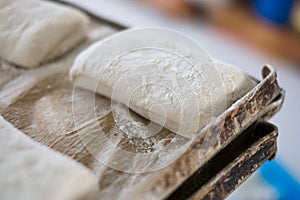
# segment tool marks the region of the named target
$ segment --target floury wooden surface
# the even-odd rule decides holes
[[[68,72],[77,54],[93,41],[88,41],[63,58],[54,63],[43,66],[38,69],[28,71],[4,64],[1,66],[0,77],[7,77],[3,82],[1,78],[0,107],[0,114],[17,128],[33,139],[84,164],[94,172],[98,178],[100,191],[99,199],[133,198],[138,199],[142,198],[157,199],[165,198],[169,195],[180,185],[191,176],[202,166],[245,130],[251,124],[265,114],[265,109],[273,110],[281,106],[281,99],[277,100],[277,104],[272,109],[268,107],[275,97],[279,95],[280,89],[276,81],[276,75],[274,71],[265,68],[264,80],[246,96],[237,102],[224,113],[210,126],[203,130],[199,136],[184,154],[178,160],[167,167],[155,172],[139,174],[127,173],[107,167],[93,156],[101,150],[101,141],[99,141],[99,126],[103,130],[106,136],[120,147],[128,151],[145,153],[155,151],[155,142],[163,141],[162,145],[167,145],[176,135],[168,130],[163,129],[149,141],[141,141],[137,138],[127,136],[115,121],[112,114],[116,114],[122,119],[129,119],[122,111],[126,109],[122,106],[114,105],[119,112],[114,112],[111,107],[111,101],[98,95],[95,96],[95,109],[92,105],[91,93],[87,91],[73,88],[73,84],[69,81]],[[147,124],[146,120],[131,112],[131,116],[142,124]],[[187,139],[177,136],[176,140],[181,144],[187,143]],[[117,157],[118,159],[126,159],[122,162],[134,163],[134,156],[131,160]],[[94,37],[94,39],[107,35],[106,29],[103,34],[99,31],[99,37]],[[111,159],[116,159],[112,154]],[[146,144],[140,146],[141,142]],[[216,142],[216,138],[221,139]]]
[[[136,179],[144,175],[126,173],[108,168],[96,159],[92,154],[96,152],[101,143],[98,139],[99,134],[98,130],[100,125],[110,139],[128,151],[137,152],[142,152],[153,151],[153,146],[154,142],[163,140],[165,144],[169,143],[176,135],[165,129],[148,141],[144,141],[144,145],[138,146],[142,141],[133,137],[129,138],[115,125],[111,110],[111,101],[104,97],[97,95],[95,98],[95,108],[88,103],[91,99],[91,92],[80,89],[74,89],[72,84],[69,79],[68,72],[73,63],[74,59],[79,52],[92,42],[88,41],[70,54],[54,63],[43,66],[38,69],[28,71],[3,63],[1,71],[1,75],[8,76],[9,81],[3,82],[1,90],[0,110],[3,117],[17,128],[36,141],[41,143],[57,151],[69,156],[93,170],[98,177],[101,192],[99,196],[104,197],[117,198],[125,188],[124,185],[131,186]],[[134,118],[142,123],[148,123],[148,121],[131,112],[131,114]],[[95,112],[99,121],[92,121]],[[73,113],[76,114],[77,123],[75,127]],[[120,109],[127,110],[123,106],[117,105]],[[92,152],[89,152],[92,146],[95,147]],[[102,34],[107,35],[107,28]],[[85,144],[91,145],[87,150]],[[101,30],[99,28],[100,38],[102,37]],[[187,141],[183,138],[181,138],[183,142]],[[104,112],[109,114],[103,116]]]

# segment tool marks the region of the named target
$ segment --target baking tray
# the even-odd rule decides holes
[[[269,66],[265,66],[263,69],[263,80],[257,84],[257,86],[242,98],[236,102],[222,114],[218,118],[215,122],[209,125],[202,130],[202,134],[200,134],[186,152],[177,160],[158,174],[153,182],[147,185],[147,189],[143,189],[143,193],[147,193],[146,196],[150,196],[158,199],[169,195],[174,194],[169,197],[173,198],[178,194],[176,191],[195,174],[199,173],[199,170],[213,159],[218,153],[231,144],[234,140],[240,136],[245,134],[244,130],[245,130],[257,120],[267,119],[274,115],[280,108],[283,102],[284,91],[279,87],[276,78],[276,74],[273,68]],[[198,188],[201,193],[210,189],[216,189],[216,191],[209,191],[210,195],[201,197],[216,199],[219,192],[217,187],[209,187],[205,185],[204,189]],[[247,176],[242,176],[238,174],[230,174],[234,177],[240,180],[234,188],[242,182]],[[246,167],[240,170],[249,175],[253,172],[248,168]],[[264,150],[275,151],[270,145],[266,145]],[[269,155],[267,151],[264,153],[270,156],[266,159],[272,158],[275,154]],[[271,139],[276,141],[276,137],[272,136],[267,138]],[[258,162],[254,165],[260,166],[261,163]],[[250,148],[253,154],[255,148]],[[220,196],[221,197],[226,197],[225,193]],[[239,162],[243,162],[244,160],[240,158]],[[233,170],[233,166],[227,166]],[[224,170],[218,173],[226,173]],[[185,198],[192,194],[186,194]],[[216,167],[218,168],[218,166],[211,166],[211,168]],[[207,148],[202,148],[204,144]],[[201,173],[205,177],[206,173]],[[258,149],[261,147],[257,146],[255,147]],[[266,144],[264,141],[262,145]],[[258,143],[263,141],[258,141]]]
[[[243,182],[257,169],[267,160],[273,159],[277,150],[276,141],[278,134],[278,129],[273,125],[269,123],[261,121],[258,121],[252,125],[209,161],[200,168],[184,183],[167,198],[170,199],[223,199],[235,189]]]
[[[248,177],[256,169],[266,160],[274,157],[276,150],[277,129],[271,125],[260,121],[268,119],[278,112],[283,102],[284,92],[278,85],[275,72],[272,66],[266,65],[262,70],[263,78],[251,91],[232,105],[212,123],[205,127],[187,150],[178,160],[166,167],[157,171],[139,174],[122,172],[111,168],[104,165],[96,159],[83,143],[90,142],[97,147],[97,135],[94,128],[100,124],[106,128],[106,134],[112,139],[120,131],[109,115],[102,116],[110,109],[110,100],[96,94],[95,101],[99,106],[92,109],[82,102],[90,101],[86,97],[90,95],[88,91],[78,89],[75,95],[76,109],[80,114],[81,127],[75,126],[72,115],[74,100],[73,86],[68,77],[68,72],[77,54],[93,42],[117,31],[122,27],[102,20],[95,15],[89,15],[95,20],[89,29],[97,34],[62,58],[52,63],[44,65],[37,69],[27,70],[11,66],[2,61],[0,71],[0,114],[17,128],[33,139],[82,163],[95,172],[98,177],[100,190],[99,198],[106,199],[126,198],[131,194],[137,199],[143,198],[156,199],[184,199],[188,198],[201,199],[216,199],[225,197]],[[133,145],[129,145],[128,137],[118,143],[128,150],[144,151]],[[175,135],[164,128],[159,136],[167,139]],[[131,112],[135,119],[147,124],[148,121]],[[99,120],[90,122],[92,112],[97,114]]]

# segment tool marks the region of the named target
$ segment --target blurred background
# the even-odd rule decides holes
[[[205,50],[212,56],[225,62],[233,64],[241,68],[247,73],[260,79],[262,66],[266,63],[272,64],[276,68],[280,85],[286,90],[286,98],[281,111],[270,121],[279,127],[278,154],[274,162],[268,162],[227,199],[300,199],[300,193],[300,117],[300,13],[300,1],[294,0],[108,0],[64,0],[78,5],[103,18],[128,27],[167,27],[184,33],[200,43]]]

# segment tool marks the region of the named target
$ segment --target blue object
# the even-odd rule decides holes
[[[254,6],[257,12],[264,17],[274,22],[276,22],[282,24],[286,24],[289,20],[290,14],[295,1],[296,0],[254,0]]]
[[[270,162],[266,162],[261,168],[261,173],[263,178],[271,185],[277,190],[280,196],[280,200],[295,200],[300,198],[300,185],[296,180],[277,160]]]

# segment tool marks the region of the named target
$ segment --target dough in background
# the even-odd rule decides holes
[[[5,60],[18,66],[30,68],[39,66],[39,65],[55,59],[61,56],[72,48],[79,44],[86,36],[85,30],[86,26],[89,21],[88,17],[83,13],[75,9],[53,2],[41,0],[1,0],[0,5],[0,57]]]

